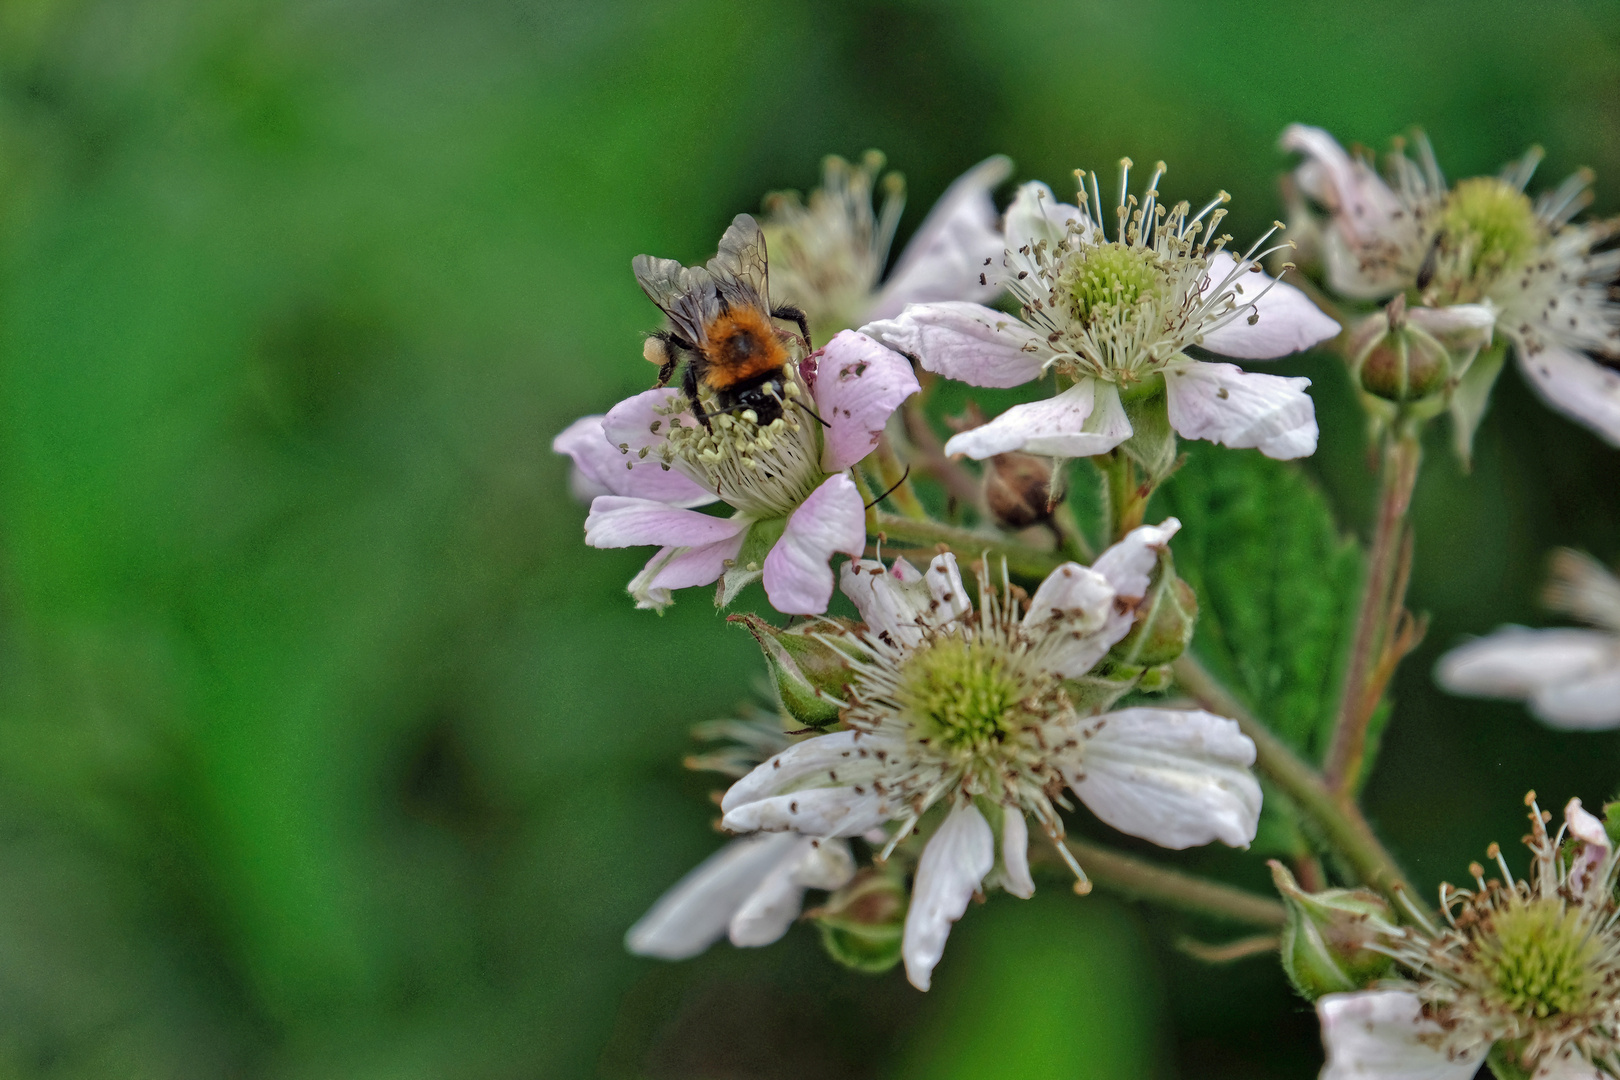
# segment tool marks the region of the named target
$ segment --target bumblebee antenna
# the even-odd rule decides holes
[[[792,403],[796,405],[802,409],[824,427],[830,429],[831,425],[812,409],[807,405],[795,398]]]
[[[908,464],[905,469],[902,475],[891,487],[865,505],[864,509],[870,509],[875,506],[905,483],[909,476],[912,467]]]

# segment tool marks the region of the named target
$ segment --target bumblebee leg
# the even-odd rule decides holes
[[[688,364],[685,370],[683,381],[683,390],[689,400],[694,417],[706,429],[712,430],[712,426],[699,398],[699,388],[696,371],[692,364]]]
[[[647,359],[654,359],[655,354],[662,354],[659,371],[655,388],[662,388],[669,383],[680,360],[680,350],[685,349],[692,352],[690,345],[672,331],[660,331],[648,337]]]
[[[783,304],[774,308],[771,312],[772,318],[792,321],[799,327],[807,351],[814,351],[809,333],[807,316],[804,311],[796,306]]]

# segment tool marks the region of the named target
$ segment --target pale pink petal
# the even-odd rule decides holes
[[[1439,1025],[1422,1017],[1420,1000],[1410,991],[1392,989],[1330,994],[1318,999],[1317,1006],[1327,1060],[1319,1080],[1471,1080],[1485,1057],[1488,1044],[1469,1054],[1453,1057],[1431,1043],[1443,1033]]]
[[[999,154],[978,164],[956,180],[937,201],[899,257],[866,319],[890,319],[909,304],[954,300],[989,300],[998,290],[995,285],[979,283],[985,261],[1000,256],[1004,245],[996,224],[997,214],[990,192],[1010,175],[1011,162]]]
[[[753,522],[742,517],[722,518],[648,499],[617,496],[602,496],[594,500],[585,523],[587,545],[599,548],[615,548],[646,545],[697,546],[740,537]]]
[[[1062,203],[1044,183],[1032,181],[1020,186],[1006,212],[1004,226],[1005,246],[1012,254],[1044,241],[1049,251],[1065,237],[1070,223],[1079,222],[1082,229],[1089,232],[1091,223],[1088,215],[1079,207]]]
[[[1046,648],[1040,655],[1041,663],[1049,670],[1068,678],[1077,678],[1089,672],[1131,627],[1132,619],[1127,615],[1117,620],[1116,634],[1102,632],[1114,621],[1116,590],[1103,574],[1075,563],[1067,563],[1053,571],[1042,583],[1031,600],[1023,624],[1026,634],[1035,640],[1046,639]]]
[[[667,546],[660,549],[630,583],[627,589],[637,602],[637,608],[661,610],[672,602],[671,590],[710,584],[717,580],[725,570],[727,563],[736,560],[746,536],[745,530],[732,537],[696,547]]]
[[[1235,365],[1194,361],[1173,364],[1165,369],[1170,425],[1185,438],[1207,440],[1235,448],[1257,448],[1266,456],[1284,460],[1311,455],[1317,447],[1318,431],[1312,399],[1304,392],[1311,380],[1302,377],[1288,378],[1244,371]]]
[[[1564,682],[1540,687],[1529,698],[1531,712],[1548,725],[1563,730],[1607,730],[1620,726],[1620,658],[1615,658],[1608,669]]]
[[[971,804],[954,807],[927,844],[919,861],[903,934],[902,953],[909,982],[923,992],[930,987],[932,972],[941,958],[951,924],[963,915],[967,906],[994,865],[995,842],[992,831],[979,810]]]
[[[683,473],[665,465],[655,456],[644,457],[622,451],[605,436],[602,416],[588,416],[577,420],[555,438],[552,447],[555,452],[568,455],[575,465],[570,480],[574,494],[585,502],[599,495],[617,495],[652,499],[675,506],[692,507],[714,502],[716,497]]]
[[[1335,224],[1353,236],[1369,239],[1376,237],[1400,208],[1399,199],[1383,180],[1364,163],[1351,158],[1331,135],[1323,129],[1294,123],[1286,128],[1279,142],[1283,149],[1304,153],[1315,167],[1300,169],[1301,184],[1309,194],[1335,213]]]
[[[1240,731],[1235,721],[1199,710],[1131,708],[1084,721],[1079,764],[1063,770],[1073,791],[1099,819],[1126,833],[1175,849],[1205,844],[1217,839],[1231,846],[1246,846],[1255,836],[1261,804],[1261,789],[1249,770],[1255,759],[1254,743]]]
[[[1611,445],[1620,446],[1620,371],[1597,363],[1584,354],[1550,345],[1531,355],[1521,348],[1516,350],[1521,367],[1537,392],[1550,406],[1590,428]]]
[[[925,369],[974,386],[1011,388],[1041,376],[1044,362],[1054,355],[1042,336],[1011,315],[967,301],[910,305],[895,319],[875,321],[861,328],[861,332],[900,352],[916,358]]]
[[[822,470],[828,473],[838,473],[856,464],[875,448],[890,416],[905,398],[921,389],[908,360],[863,334],[846,330],[836,335],[818,354],[813,394],[819,415],[830,427],[823,429]]]
[[[1320,310],[1303,292],[1291,285],[1273,279],[1251,263],[1227,287],[1234,290],[1236,313],[1226,316],[1227,321],[1202,335],[1202,347],[1218,354],[1245,359],[1271,359],[1307,349],[1340,333],[1340,325]],[[1223,251],[1212,256],[1204,289],[1219,288],[1238,266],[1233,257]]]
[[[1406,320],[1455,349],[1476,349],[1488,345],[1492,339],[1497,318],[1492,308],[1479,304],[1457,304],[1441,308],[1409,307],[1405,315]]]
[[[865,548],[865,508],[859,491],[847,475],[841,473],[825,480],[789,517],[784,532],[766,556],[763,566],[763,585],[773,608],[786,614],[818,614],[825,611],[834,589],[834,576],[829,563],[833,553],[841,552],[858,558]]]
[[[1015,806],[1003,807],[1002,850],[1002,872],[1001,877],[1003,888],[1013,895],[1026,899],[1033,895],[1035,888],[1028,866],[1028,828],[1022,810]]]
[[[1585,810],[1579,798],[1572,798],[1566,805],[1564,812],[1566,827],[1570,836],[1582,844],[1581,850],[1569,870],[1569,886],[1578,895],[1583,892],[1593,871],[1607,859],[1611,846],[1611,842],[1603,822]]]
[[[931,597],[922,574],[903,559],[897,559],[886,571],[880,562],[862,559],[848,561],[841,566],[840,589],[852,601],[873,635],[886,636],[900,643],[914,645],[922,641],[925,616],[929,609]]]
[[[1620,643],[1611,635],[1592,630],[1562,628],[1539,630],[1510,625],[1444,653],[1435,667],[1435,678],[1450,693],[1468,696],[1521,700],[1541,689],[1597,672],[1615,662]]]
[[[798,837],[793,834],[773,834],[792,837],[795,841],[789,855],[777,864],[744,901],[729,923],[729,938],[734,946],[755,947],[771,944],[781,938],[800,914],[806,888],[838,889],[854,876],[855,864],[847,843],[841,840]]]
[[[670,960],[685,959],[700,954],[726,933],[728,923],[765,878],[783,861],[793,859],[802,838],[789,834],[768,834],[734,839],[683,877],[625,935],[626,948],[634,954]]]
[[[978,460],[1013,451],[1061,458],[1084,457],[1105,453],[1129,438],[1133,431],[1113,385],[1088,377],[1054,397],[1009,408],[989,423],[953,436],[944,447],[947,454],[962,454]]]

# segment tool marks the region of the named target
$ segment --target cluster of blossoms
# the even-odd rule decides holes
[[[820,190],[769,196],[762,219],[739,214],[701,267],[639,255],[634,273],[667,322],[644,343],[659,385],[566,428],[553,447],[571,458],[590,546],[657,548],[627,589],[638,607],[663,611],[678,589],[717,583],[716,606],[732,607],[756,581],[778,619],[735,614],[763,648],[776,709],[703,729],[725,746],[690,763],[728,775],[718,826],[732,839],[667,892],[625,936],[631,952],[668,959],[694,957],[725,936],[736,946],[765,946],[807,918],[839,961],[872,972],[902,963],[912,985],[927,991],[954,923],[990,889],[1029,898],[1040,863],[1068,869],[1080,894],[1092,888],[1084,863],[1132,861],[1119,853],[1078,857],[1071,829],[1112,830],[1167,849],[1252,843],[1261,827],[1260,767],[1317,821],[1334,870],[1385,890],[1305,889],[1274,863],[1288,911],[1282,963],[1302,993],[1319,1001],[1330,1079],[1467,1077],[1487,1059],[1499,1077],[1620,1078],[1618,862],[1603,824],[1571,800],[1557,837],[1533,807],[1532,875],[1489,882],[1476,870],[1477,891],[1442,889],[1438,915],[1413,902],[1350,805],[1365,734],[1393,668],[1422,632],[1402,608],[1408,554],[1400,554],[1422,423],[1448,409],[1464,460],[1509,345],[1546,399],[1620,445],[1620,310],[1607,289],[1620,269],[1611,223],[1574,224],[1591,179],[1583,173],[1534,203],[1523,193],[1536,159],[1448,188],[1426,143],[1392,158],[1386,179],[1318,129],[1293,126],[1282,145],[1306,156],[1287,186],[1304,256],[1345,306],[1331,315],[1267,259],[1289,244],[1228,249],[1224,191],[1201,207],[1161,199],[1162,163],[1136,194],[1123,161],[1112,208],[1097,174],[1080,172],[1075,205],[1035,181],[1017,187],[1003,213],[991,198],[1012,167],[994,156],[952,183],[886,276],[904,186],[874,153],[857,165],[828,158]],[[1179,437],[1289,461],[1315,452],[1319,436],[1308,379],[1255,372],[1214,357],[1263,362],[1332,343],[1354,372],[1386,462],[1384,516],[1371,558],[1331,753],[1320,777],[1223,693],[1188,655],[1199,603],[1170,556],[1178,520],[1142,525],[1151,494],[1179,468]],[[1436,677],[1455,693],[1526,699],[1547,723],[1571,729],[1620,726],[1620,582],[1589,557],[1561,552],[1546,600],[1593,629],[1505,629],[1446,654]],[[929,414],[930,392],[947,378],[979,388],[1041,387],[988,421]],[[1063,504],[1070,459],[1088,459],[1104,495],[1096,544]],[[1299,849],[1301,880],[1324,873],[1313,852]],[[1156,890],[1176,873],[1151,867]],[[1156,698],[1175,685],[1193,700]]]

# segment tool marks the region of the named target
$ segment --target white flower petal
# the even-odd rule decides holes
[[[956,180],[937,201],[899,257],[867,319],[890,319],[908,304],[955,300],[984,300],[994,296],[997,286],[979,284],[985,261],[1000,256],[1005,245],[996,227],[997,212],[989,193],[1009,176],[1012,162],[998,154],[978,164]]]
[[[688,873],[655,904],[625,935],[626,948],[634,954],[677,961],[700,954],[725,933],[729,921],[764,879],[783,861],[794,858],[802,839],[791,834],[766,834],[735,839]]]
[[[789,856],[777,864],[745,900],[728,924],[731,944],[741,947],[755,947],[771,944],[782,937],[801,911],[804,893],[808,887],[828,890],[840,888],[854,876],[855,864],[847,844],[840,839],[822,840],[785,834],[766,834],[792,837],[795,841]]]
[[[1133,432],[1114,385],[1087,378],[1052,398],[1013,406],[985,425],[954,435],[945,446],[946,454],[963,454],[978,460],[1013,451],[1062,458],[1082,457],[1105,453],[1128,439]]]
[[[1485,1057],[1485,1049],[1454,1059],[1422,1039],[1442,1034],[1439,1025],[1422,1018],[1418,996],[1405,990],[1374,990],[1354,993],[1325,995],[1317,1003],[1327,1060],[1319,1080],[1471,1080]]]
[[[1532,1075],[1533,1080],[1614,1080],[1609,1073],[1596,1067],[1587,1059],[1574,1051],[1570,1051],[1558,1057],[1542,1061]]]
[[[1548,725],[1563,730],[1605,730],[1620,726],[1620,659],[1615,659],[1611,668],[1566,682],[1539,687],[1531,696],[1529,702],[1531,712]]]
[[[1087,673],[1129,629],[1132,620],[1128,614],[1116,620],[1116,591],[1108,579],[1093,568],[1067,563],[1054,570],[1041,584],[1032,598],[1023,620],[1024,631],[1034,640],[1047,639],[1040,661],[1051,671],[1069,678],[1077,678]],[[1119,622],[1119,633],[1113,636],[1104,631],[1115,621]]]
[[[655,457],[641,458],[636,454],[622,451],[608,440],[603,427],[604,416],[588,416],[577,420],[555,438],[552,444],[554,452],[569,455],[574,465],[570,479],[571,488],[577,497],[586,502],[599,495],[616,495],[646,498],[681,507],[701,506],[715,501],[716,497],[680,471],[668,467]]]
[[[1320,310],[1303,292],[1289,284],[1274,280],[1256,265],[1252,272],[1246,267],[1232,284],[1237,313],[1216,329],[1203,333],[1201,344],[1213,353],[1245,359],[1270,359],[1301,351],[1339,334],[1339,324]],[[1236,259],[1223,251],[1212,255],[1204,289],[1218,287],[1237,267]]]
[[[840,590],[853,602],[862,618],[874,635],[908,645],[917,645],[923,638],[922,623],[931,603],[931,596],[922,574],[903,559],[898,559],[886,570],[879,561],[861,559],[844,563],[840,572]]]
[[[852,786],[807,789],[743,804],[723,816],[722,826],[730,832],[768,831],[772,832],[789,830],[816,837],[846,837],[859,836],[871,828],[891,819],[906,807],[868,789],[858,794]]]
[[[1522,369],[1535,389],[1550,406],[1589,427],[1611,445],[1620,446],[1620,371],[1599,364],[1582,353],[1550,345],[1531,356],[1521,348],[1516,349]]]
[[[1165,369],[1170,424],[1182,437],[1207,440],[1235,448],[1257,448],[1268,457],[1285,460],[1309,455],[1316,450],[1318,431],[1312,399],[1304,392],[1311,380],[1302,377],[1290,378],[1247,372],[1231,364],[1193,361],[1173,364]]]
[[[876,446],[889,418],[903,400],[920,389],[909,361],[864,334],[842,330],[815,355],[813,391],[818,414],[830,425],[823,432],[822,470],[828,473],[842,472],[866,457]]]
[[[727,563],[737,558],[747,533],[739,532],[736,536],[696,547],[667,546],[660,549],[627,587],[639,608],[661,610],[672,602],[671,590],[711,584],[725,572]]]
[[[1262,792],[1248,768],[1255,761],[1255,747],[1232,720],[1198,710],[1135,708],[1109,713],[1096,720],[1085,721],[1082,768],[1064,772],[1074,792],[1098,818],[1124,832],[1176,850],[1218,839],[1231,846],[1246,846],[1256,834]]]
[[[1045,361],[1054,355],[1042,336],[1011,315],[967,301],[909,305],[896,319],[875,321],[861,328],[861,332],[900,352],[917,358],[925,369],[978,387],[1013,387],[1041,376]]]
[[[1027,899],[1033,895],[1035,888],[1028,866],[1028,828],[1023,812],[1016,806],[1004,808],[1002,835],[1002,871],[1001,876],[1003,888],[1014,896]]]
[[[1304,153],[1315,167],[1301,169],[1299,175],[1305,191],[1335,213],[1335,223],[1353,235],[1367,239],[1375,239],[1401,207],[1397,196],[1372,169],[1362,162],[1352,159],[1329,133],[1321,128],[1292,123],[1283,133],[1280,140],[1281,149]]]
[[[955,554],[949,552],[934,556],[924,577],[931,599],[929,610],[924,617],[930,626],[940,629],[948,628],[959,618],[972,610],[972,602],[963,582]]]
[[[601,496],[594,500],[585,523],[586,544],[599,548],[615,548],[646,545],[697,546],[740,537],[753,522],[743,517],[722,518],[648,499],[617,496]]]
[[[923,992],[930,987],[932,971],[941,959],[951,924],[960,918],[994,864],[994,837],[990,827],[976,807],[971,804],[955,807],[929,840],[919,861],[903,934],[902,953],[909,982]]]
[[[1044,241],[1050,251],[1065,237],[1070,222],[1078,221],[1087,232],[1091,224],[1088,214],[1078,207],[1066,204],[1057,198],[1046,184],[1032,180],[1020,186],[1006,212],[1004,225],[1005,247],[1012,252]]]
[[[1599,631],[1563,628],[1540,630],[1508,625],[1491,634],[1448,651],[1436,662],[1435,679],[1445,690],[1458,695],[1519,700],[1526,698],[1538,690],[1597,672],[1615,662],[1620,640]]]
[[[844,730],[816,736],[794,744],[760,764],[733,784],[722,798],[721,811],[727,812],[760,799],[808,785],[807,781],[824,778],[826,784],[837,784],[863,778],[855,769],[861,762],[875,761],[870,752],[878,748],[888,749],[888,743],[852,730]]]
[[[834,576],[829,564],[833,553],[861,556],[865,546],[865,509],[860,493],[848,475],[841,473],[828,478],[789,516],[784,532],[763,560],[763,585],[773,608],[786,614],[818,614],[825,611],[834,587]]]
[[[1489,344],[1492,339],[1497,318],[1496,312],[1490,306],[1482,304],[1458,304],[1440,308],[1410,307],[1406,313],[1407,321],[1456,349],[1480,348]]]
[[[1094,561],[1092,569],[1107,579],[1117,595],[1133,602],[1142,599],[1150,586],[1152,573],[1158,564],[1161,553],[1180,528],[1180,521],[1172,516],[1154,526],[1139,526],[1106,550]]]

